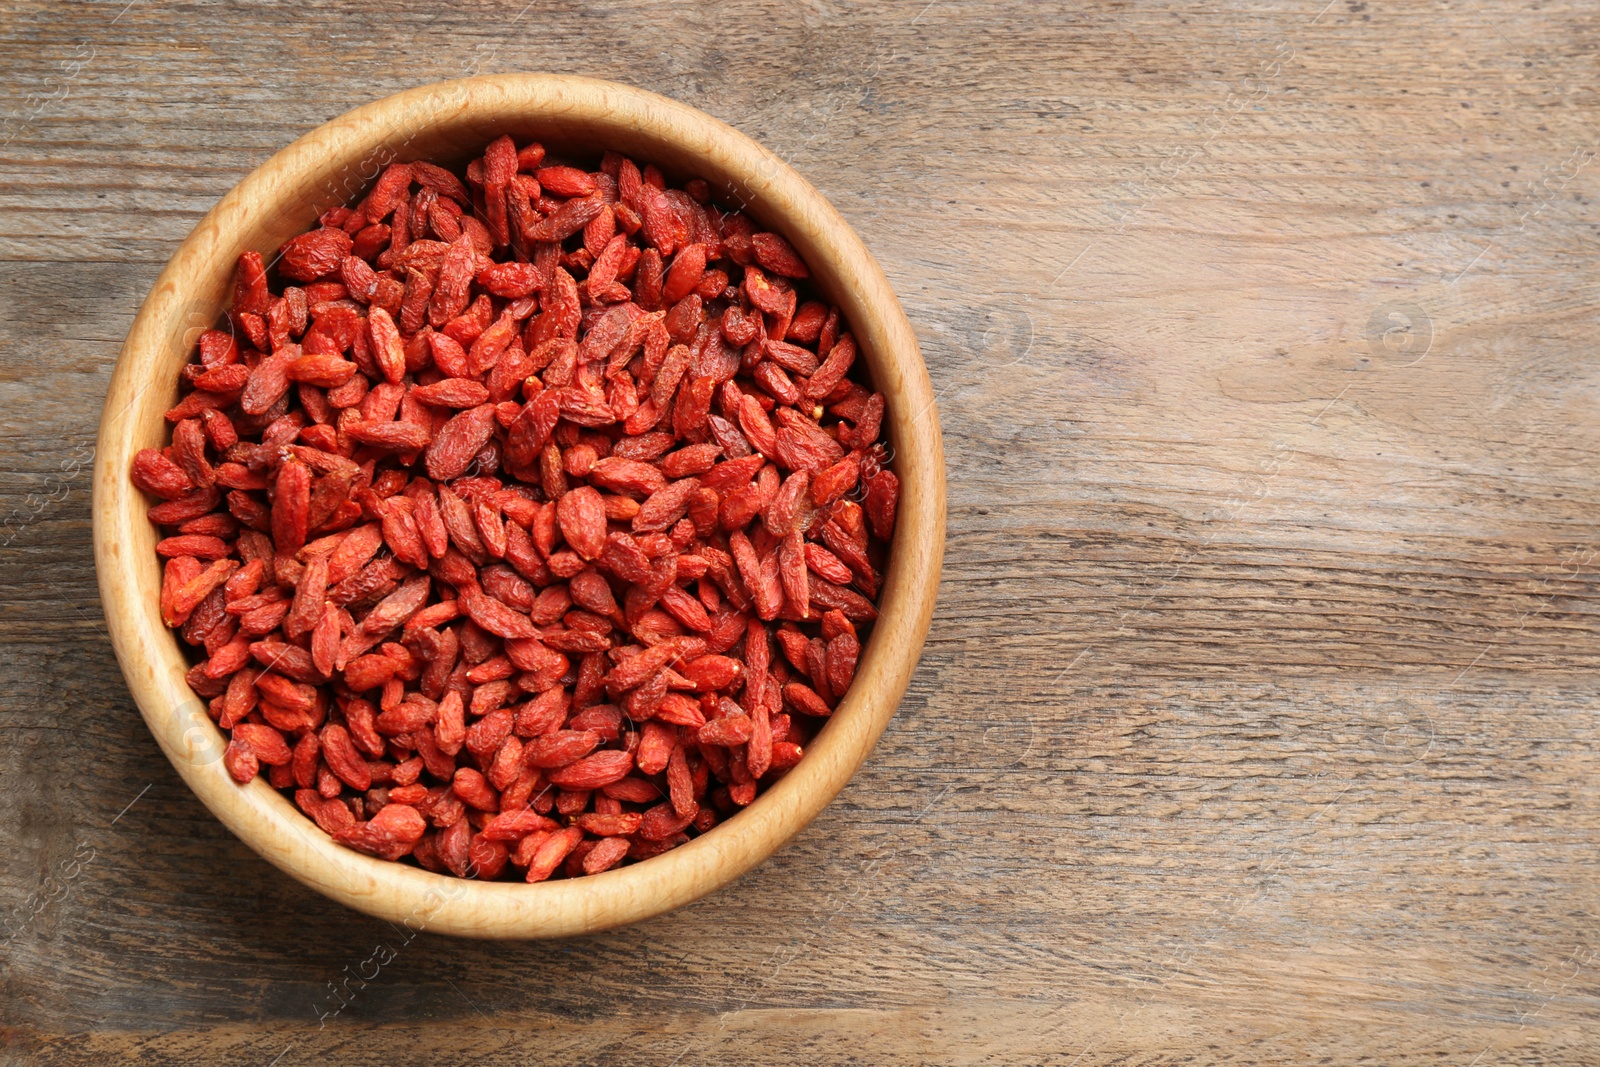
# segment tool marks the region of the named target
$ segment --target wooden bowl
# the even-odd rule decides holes
[[[180,246],[144,303],[125,343],[103,410],[94,473],[94,541],[101,593],[115,650],[141,712],[163,750],[196,795],[245,843],[291,876],[346,905],[393,922],[468,937],[523,938],[571,935],[613,927],[667,911],[728,883],[764,859],[817,815],[860,766],[897,706],[919,657],[935,600],[943,549],[945,500],[942,449],[931,386],[912,330],[882,271],[852,229],[810,184],[753,140],[697,110],[647,92],[603,81],[550,75],[502,75],[431,84],[369,104],[321,126],[276,154],[223,198]],[[225,740],[183,678],[188,666],[177,639],[159,618],[160,571],[145,499],[127,475],[134,452],[169,440],[162,413],[177,400],[180,368],[191,358],[198,332],[217,323],[230,293],[236,259],[247,249],[269,255],[329,207],[356,201],[383,166],[394,159],[465,160],[501,133],[544,142],[555,153],[615,149],[683,178],[704,177],[724,203],[741,206],[765,226],[786,236],[811,266],[816,286],[848,317],[875,386],[887,396],[886,430],[903,494],[876,623],[847,696],[797,767],[744,810],[688,844],[649,860],[594,876],[535,884],[470,882],[366,856],[339,846],[261,778],[241,788],[220,762]]]

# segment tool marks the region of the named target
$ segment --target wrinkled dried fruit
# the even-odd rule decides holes
[[[162,618],[197,653],[188,679],[228,736],[221,762],[240,783],[264,776],[340,845],[461,877],[537,881],[594,874],[656,855],[716,826],[793,767],[854,682],[898,509],[901,485],[880,439],[886,400],[861,380],[857,341],[838,312],[813,293],[808,267],[787,240],[711,203],[704,182],[669,189],[658,171],[607,153],[598,172],[546,158],[543,146],[498,138],[460,174],[423,161],[390,163],[361,203],[332,210],[270,257],[240,256],[228,329],[203,331],[178,404],[166,413],[172,443],[136,453],[129,477],[154,500]]]

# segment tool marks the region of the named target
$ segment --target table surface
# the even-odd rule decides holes
[[[5,143],[0,155],[0,883],[0,1061],[50,1063],[963,1063],[1593,1063],[1600,1059],[1600,837],[1596,502],[1600,489],[1595,267],[1600,9],[1576,0],[1385,3],[1338,0],[1004,2],[424,3],[347,0],[323,5],[13,0],[0,16]],[[247,851],[186,791],[137,717],[106,640],[91,566],[88,469],[100,403],[123,335],[161,265],[208,207],[280,146],[350,107],[429,80],[520,69],[623,79],[703,108],[774,148],[830,197],[879,257],[916,327],[939,399],[950,476],[949,542],[938,610],[916,679],[869,763],[821,818],[769,863],[696,905],[625,930],[558,943],[484,944],[399,932],[312,894]]]

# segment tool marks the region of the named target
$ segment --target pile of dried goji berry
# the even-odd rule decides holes
[[[885,398],[850,377],[858,347],[837,309],[806,295],[808,268],[785,239],[715,205],[701,180],[671,189],[658,171],[608,152],[595,171],[545,163],[543,147],[500,137],[460,175],[423,161],[391,164],[358,206],[332,208],[268,264],[255,252],[241,256],[227,330],[206,331],[183,375],[170,446],[137,454],[133,482],[161,500],[148,513],[165,531],[162,618],[203,655],[187,677],[229,739],[223,762],[241,783],[265,774],[337,842],[373,855],[475,878],[577,876],[667,851],[734,813],[791,768],[851,683],[893,528],[899,487],[879,438]]]

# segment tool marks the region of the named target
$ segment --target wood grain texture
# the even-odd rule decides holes
[[[15,1062],[550,1063],[1594,1063],[1600,1056],[1599,730],[1596,708],[1600,372],[1594,366],[1599,11],[1584,2],[1267,0],[1213,7],[1177,2],[621,3],[240,5],[18,0],[0,18],[7,143],[0,153],[0,512],[4,699],[0,699],[0,1024]],[[834,805],[774,859],[700,903],[643,925],[565,942],[509,946],[400,935],[297,886],[247,850],[205,810],[166,764],[132,706],[101,626],[89,545],[86,451],[119,344],[163,262],[214,201],[282,145],[349,107],[413,85],[479,71],[549,70],[621,79],[701,107],[770,147],[819,187],[866,240],[907,307],[938,390],[950,475],[950,536],[938,610],[920,673],[875,753]]]

